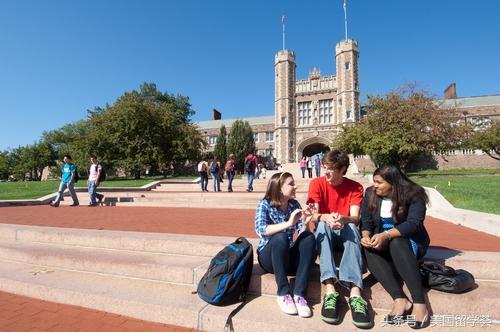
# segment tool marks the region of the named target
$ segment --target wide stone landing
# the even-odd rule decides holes
[[[221,307],[210,306],[191,293],[206,270],[211,257],[235,238],[205,236],[74,229],[2,224],[0,228],[0,290],[8,292],[61,303],[76,305],[145,320],[211,331],[221,331],[228,314],[235,306]],[[472,317],[487,316],[494,320],[500,320],[500,269],[500,253],[486,252],[464,252],[441,249],[430,249],[427,259],[444,261],[450,266],[465,268],[476,276],[477,288],[465,294],[457,295],[433,291],[427,293],[434,315],[450,316],[463,315]],[[267,274],[255,263],[250,289],[250,301],[232,320],[234,331],[324,331],[333,329],[319,319],[320,300],[324,291],[318,281],[318,267],[312,270],[308,296],[315,315],[309,319],[288,316],[280,313],[275,301],[276,288],[273,275]],[[383,331],[388,328],[381,325],[381,319],[389,310],[391,300],[378,283],[374,283],[369,274],[364,274],[367,285],[364,294],[373,308],[375,325],[373,331]],[[342,330],[357,330],[350,322],[350,314],[343,305]],[[473,331],[498,330],[500,325],[494,324],[490,326],[475,327]],[[406,326],[398,328],[402,331],[410,329]]]

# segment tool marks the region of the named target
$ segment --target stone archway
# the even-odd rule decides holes
[[[329,143],[330,145],[331,141],[325,138],[321,137],[313,137],[305,140],[299,143],[297,147],[297,162],[301,159],[303,155],[311,156],[320,152],[324,152],[325,153],[330,150]]]

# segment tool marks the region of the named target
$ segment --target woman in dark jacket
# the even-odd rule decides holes
[[[395,165],[386,165],[377,169],[374,173],[373,179],[374,185],[366,190],[362,205],[361,216],[361,227],[362,235],[361,244],[364,248],[369,270],[394,300],[391,313],[383,319],[388,324],[398,324],[403,320],[407,320],[409,326],[415,329],[427,327],[430,322],[429,314],[425,301],[418,260],[424,256],[429,245],[430,240],[424,225],[428,197],[423,188],[412,181]],[[407,298],[403,290],[401,280],[406,284],[412,297],[413,303]]]

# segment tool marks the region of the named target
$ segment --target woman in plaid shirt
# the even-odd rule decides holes
[[[297,314],[302,317],[310,317],[312,313],[305,299],[310,271],[313,262],[316,257],[315,239],[313,234],[307,230],[307,225],[313,216],[310,208],[303,209],[295,198],[296,186],[292,174],[285,172],[274,174],[269,181],[265,197],[258,203],[255,219],[255,226],[256,232],[260,239],[257,251],[259,264],[266,272],[273,273],[277,284],[277,301],[282,311],[291,315]],[[292,294],[288,280],[287,275],[296,275],[295,286]],[[296,230],[299,234],[295,241],[292,239]]]

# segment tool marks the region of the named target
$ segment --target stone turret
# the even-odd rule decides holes
[[[356,122],[359,120],[360,116],[359,93],[359,51],[357,41],[349,38],[338,43],[336,46],[335,58],[336,62],[337,96],[337,114],[338,123],[344,124]]]

